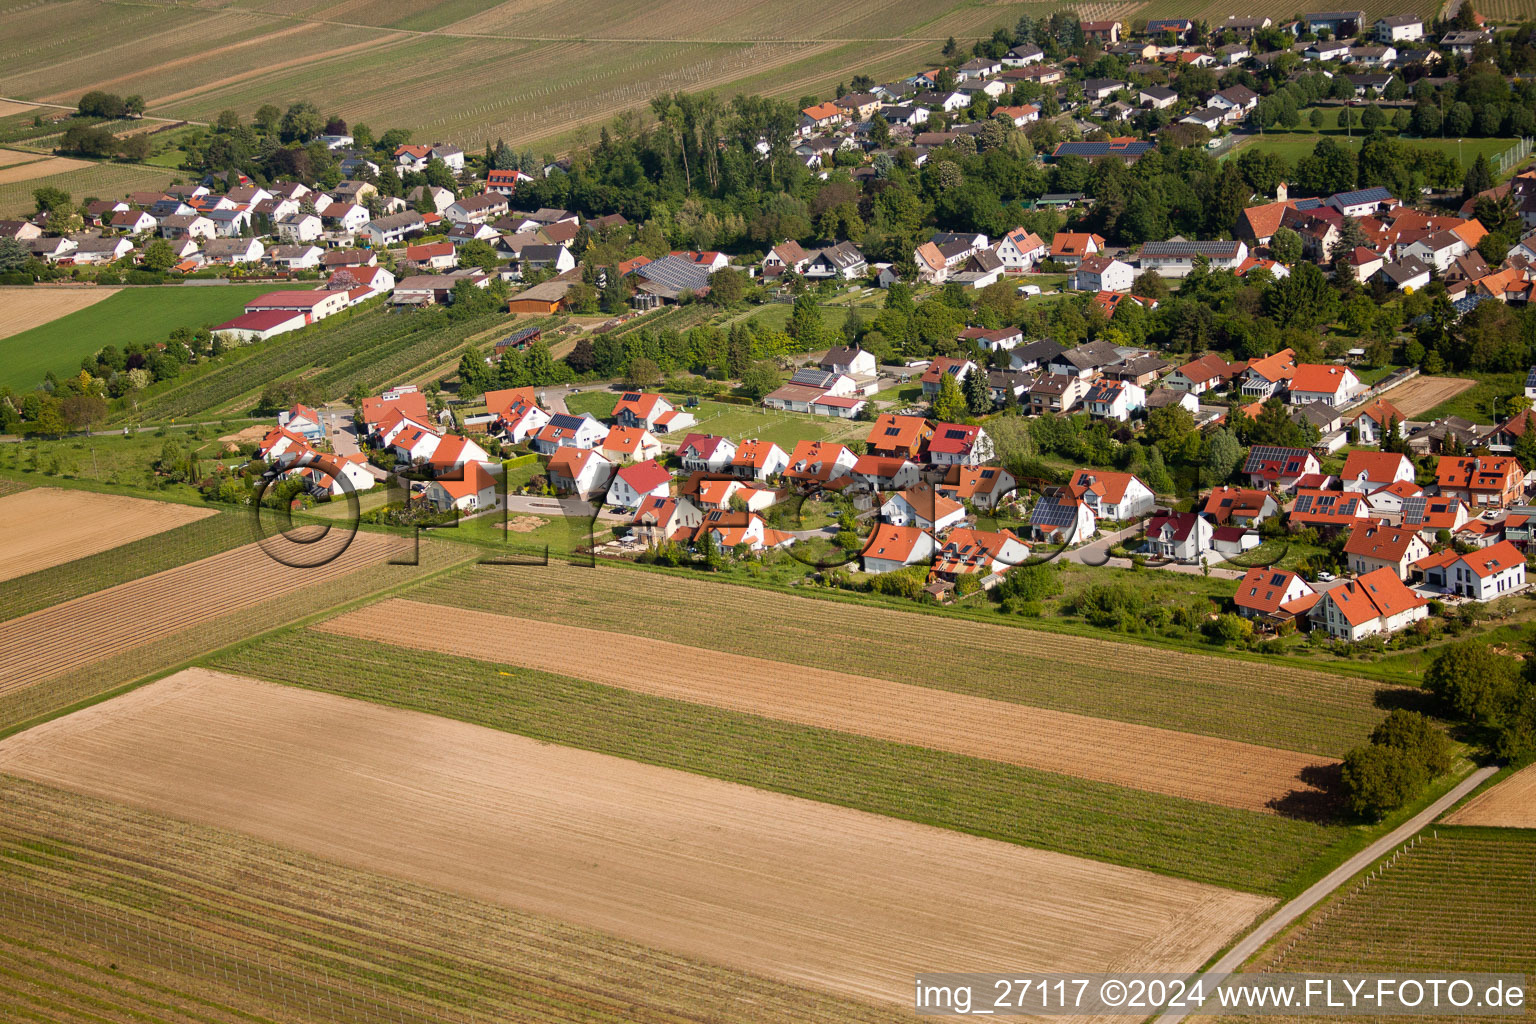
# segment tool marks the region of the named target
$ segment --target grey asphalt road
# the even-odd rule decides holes
[[[1267,942],[1349,880],[1405,843],[1498,770],[1490,766],[1478,769],[1410,820],[1376,841],[1279,909],[1230,949],[1203,975],[1220,975],[1234,972]],[[1156,1019],[1154,1024],[1178,1024],[1188,1015],[1181,1011],[1166,1013]]]

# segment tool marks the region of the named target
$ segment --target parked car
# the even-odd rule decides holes
[[[1321,571],[1316,574],[1316,578],[1318,582],[1333,582],[1336,578],[1334,574],[1326,571]]]

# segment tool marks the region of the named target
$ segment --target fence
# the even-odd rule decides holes
[[[1495,158],[1497,172],[1501,177],[1507,174],[1531,153],[1533,146],[1533,137],[1521,137],[1516,143]]]
[[[379,986],[363,976],[365,966],[345,974],[310,968],[294,962],[267,961],[258,952],[216,948],[209,943],[209,935],[118,913],[65,903],[46,895],[0,887],[0,919],[29,932],[28,945],[48,949],[71,960],[87,958],[92,947],[122,961],[110,964],[123,984],[114,987],[130,1000],[129,987],[152,989],[155,1008],[165,1008],[178,992],[186,997],[178,1009],[196,1008],[203,1014],[223,1002],[230,1019],[278,1021],[282,1024],[492,1024],[491,1018],[440,1005],[427,1006],[403,992]],[[144,967],[143,984],[133,986],[133,972]],[[156,970],[172,974],[171,979],[151,972]]]

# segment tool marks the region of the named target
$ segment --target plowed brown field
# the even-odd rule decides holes
[[[0,695],[20,690],[83,665],[95,663],[220,616],[343,576],[366,565],[383,561],[399,550],[396,539],[362,532],[339,558],[313,569],[292,568],[278,563],[254,543],[0,623]]]
[[[913,974],[923,969],[1191,971],[1270,904],[1268,899],[927,827],[555,745],[436,717],[194,669],[0,741],[0,771],[250,835],[329,859],[549,915],[650,946],[867,1000],[910,1006]]]
[[[324,631],[533,668],[647,694],[1003,762],[1249,810],[1262,810],[1291,793],[1311,789],[1299,776],[1310,766],[1333,763],[1317,756],[1015,704],[868,677],[707,650],[652,639],[469,610],[456,612],[447,630],[432,606],[393,598],[316,625]]]
[[[1437,406],[1476,384],[1473,379],[1429,376],[1418,376],[1384,393],[1381,397],[1391,403],[1406,417],[1414,417]]]
[[[108,287],[62,287],[46,288],[34,287],[0,289],[0,339],[17,334],[92,305],[116,293],[119,289]]]
[[[1517,828],[1536,828],[1536,763],[1524,768],[1475,797],[1444,820],[1449,824],[1476,826],[1491,826]]]
[[[0,582],[116,547],[217,513],[212,509],[115,495],[42,487],[0,497]]]

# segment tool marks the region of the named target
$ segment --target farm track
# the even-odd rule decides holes
[[[1337,758],[1365,739],[1383,715],[1375,704],[1378,692],[1394,688],[1330,673],[1278,665],[1258,673],[1244,660],[1142,647],[1134,643],[809,597],[670,574],[615,568],[477,566],[456,571],[402,597],[479,610],[491,594],[538,594],[537,599],[518,602],[516,611],[525,617],[694,645],[817,668],[833,665],[852,673],[1037,707]]]
[[[1271,810],[1288,796],[1317,794],[1301,777],[1308,768],[1325,767],[1313,756],[986,699],[812,667],[805,667],[620,634],[469,610],[456,613],[454,630],[441,629],[432,606],[392,598],[317,624],[315,630],[532,668],[671,699],[945,751],[1245,810]],[[667,666],[662,672],[635,671],[640,665]]]
[[[216,514],[214,509],[78,490],[40,487],[0,498],[0,583],[123,545]]]
[[[0,742],[0,770],[218,828],[231,828],[306,852],[600,930],[630,941],[858,999],[910,1006],[912,965],[927,962],[967,971],[1003,963],[1022,970],[1189,970],[1268,906],[1267,899],[818,804],[372,704],[193,669]]]
[[[254,543],[0,623],[0,697],[29,688],[66,671],[106,660],[230,613],[344,577],[365,566],[386,560],[398,550],[398,541],[378,534],[359,533],[344,553],[316,569],[298,569],[279,564]],[[336,545],[332,538],[319,544]]]
[[[311,1024],[504,1024],[515,1023],[666,1024],[742,1019],[745,1011],[762,1024],[883,1024],[907,1017],[626,943],[601,934],[377,874],[362,872],[253,839],[0,775],[0,933],[0,1019],[35,1020],[124,1024],[253,1024],[253,1018]]]

